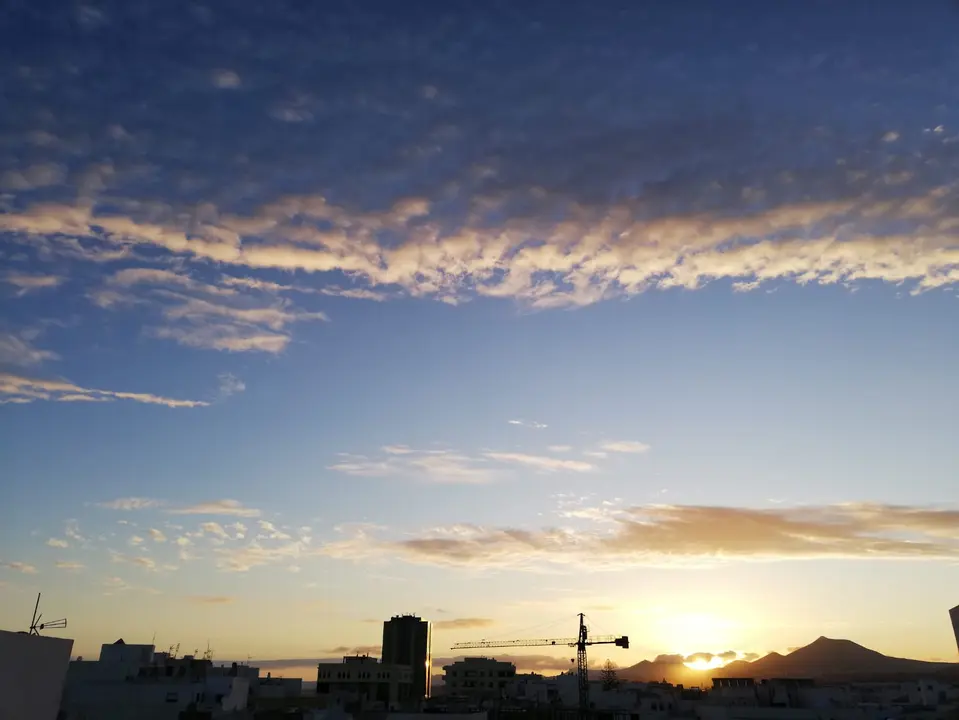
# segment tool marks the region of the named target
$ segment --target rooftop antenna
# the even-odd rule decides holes
[[[207,649],[203,655],[203,659],[208,661],[212,661],[214,654],[214,650],[210,647],[209,640],[207,642]]]
[[[61,629],[67,627],[67,622],[66,618],[49,621],[45,623],[41,623],[42,613],[38,613],[39,604],[41,595],[42,594],[38,593],[32,620],[29,630],[29,634],[40,636],[40,630],[49,629]]]

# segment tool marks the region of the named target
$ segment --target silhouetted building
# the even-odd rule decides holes
[[[497,699],[502,697],[509,682],[516,674],[515,664],[484,657],[468,657],[443,667],[445,692],[449,695],[457,695],[480,699]]]
[[[412,672],[411,700],[419,700],[430,697],[431,691],[431,630],[430,623],[412,615],[395,616],[383,624],[382,663],[389,665],[404,665],[410,667]]]
[[[955,637],[957,644],[957,649],[959,649],[959,605],[958,605],[950,610],[950,616]]]

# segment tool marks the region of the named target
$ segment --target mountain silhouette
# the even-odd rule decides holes
[[[712,678],[730,677],[771,678],[810,678],[822,680],[889,679],[910,679],[918,677],[945,677],[959,679],[959,663],[931,662],[887,656],[848,640],[820,637],[813,642],[784,655],[774,652],[753,661],[735,661],[723,667],[705,671],[690,669],[681,663],[644,661],[618,671],[621,678],[635,681],[650,682],[664,680],[673,684],[696,685],[709,685]]]

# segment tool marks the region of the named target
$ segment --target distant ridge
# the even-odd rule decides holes
[[[754,661],[735,661],[723,667],[705,671],[694,670],[678,663],[644,661],[619,671],[620,678],[648,682],[663,680],[674,684],[697,685],[709,685],[713,677],[749,677],[758,679],[787,677],[826,680],[911,679],[919,677],[945,677],[959,679],[959,663],[931,662],[887,656],[848,640],[819,637],[817,640],[786,655],[774,652]]]

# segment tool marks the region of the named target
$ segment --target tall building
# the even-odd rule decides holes
[[[412,669],[412,682],[411,699],[418,700],[430,697],[431,691],[431,624],[414,615],[393,616],[383,624],[382,663],[389,665],[406,665]]]
[[[955,637],[957,644],[957,649],[959,649],[959,605],[958,605],[950,610],[950,616]]]

